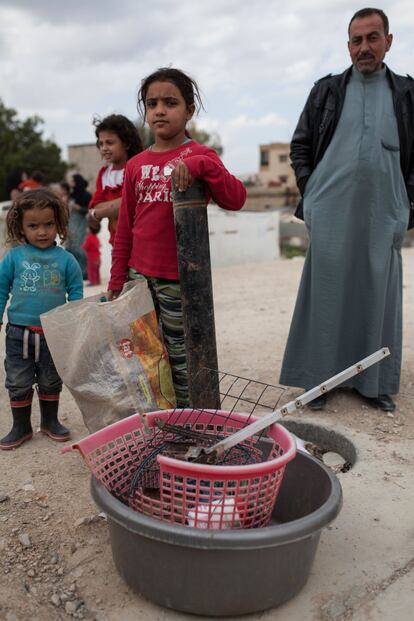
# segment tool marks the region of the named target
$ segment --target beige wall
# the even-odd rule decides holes
[[[290,147],[290,143],[273,143],[265,145],[260,145],[260,159],[259,178],[261,183],[266,186],[273,183],[281,183],[282,188],[296,188],[295,178],[289,157]]]
[[[69,178],[73,173],[80,173],[89,183],[88,189],[92,192],[95,190],[95,183],[97,174],[103,163],[98,149],[94,143],[85,143],[87,144],[68,145],[68,157],[69,163],[73,165],[68,174]]]

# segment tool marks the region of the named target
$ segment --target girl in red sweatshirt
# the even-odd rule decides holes
[[[96,189],[89,203],[89,221],[100,222],[104,218],[108,218],[108,229],[110,234],[109,243],[113,244],[116,228],[118,213],[121,199],[125,168],[127,160],[142,150],[142,143],[136,126],[124,116],[119,114],[112,114],[101,120],[97,118],[94,120],[95,132],[97,140],[96,144],[106,165],[99,170],[96,182]]]
[[[188,387],[181,299],[172,202],[171,176],[180,192],[188,189],[194,178],[201,178],[205,183],[211,197],[220,207],[230,210],[241,210],[246,198],[246,192],[242,182],[229,173],[213,149],[193,141],[186,132],[186,124],[193,116],[196,108],[202,105],[197,85],[194,80],[176,68],[161,68],[143,80],[138,95],[138,105],[154,136],[154,144],[129,160],[126,166],[122,200],[112,256],[111,276],[108,287],[110,299],[117,298],[126,280],[136,278],[147,280],[162,328],[165,343],[169,355],[178,408],[188,406]]]

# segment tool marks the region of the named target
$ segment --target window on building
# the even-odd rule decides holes
[[[288,160],[288,154],[280,154],[279,157],[279,162],[282,163],[287,162]]]
[[[261,150],[260,153],[260,165],[263,166],[269,166],[269,151],[267,150]]]

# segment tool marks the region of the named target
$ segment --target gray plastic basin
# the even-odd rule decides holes
[[[212,616],[230,616],[257,612],[277,606],[295,596],[306,583],[313,563],[321,532],[339,513],[342,502],[342,491],[338,478],[319,461],[304,453],[298,452],[296,458],[287,465],[282,485],[269,527],[246,530],[202,530],[172,524],[148,517],[132,510],[113,497],[98,481],[92,478],[92,494],[97,506],[107,514],[114,563],[119,573],[133,590],[161,606],[184,612]]]

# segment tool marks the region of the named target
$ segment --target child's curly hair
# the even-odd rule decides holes
[[[53,210],[58,234],[61,242],[65,241],[68,233],[69,211],[64,202],[59,198],[55,192],[46,188],[41,188],[32,190],[25,191],[16,198],[13,203],[7,214],[6,220],[7,236],[7,243],[20,242],[24,241],[23,228],[23,215],[25,211],[35,208],[49,208]]]
[[[112,114],[102,119],[96,116],[93,120],[93,124],[95,128],[95,134],[97,139],[96,144],[99,149],[99,134],[103,131],[112,132],[116,134],[124,145],[127,151],[128,159],[132,157],[143,150],[142,143],[137,127],[126,117],[120,114]]]

